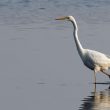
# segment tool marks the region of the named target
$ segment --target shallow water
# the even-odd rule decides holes
[[[94,89],[93,78],[93,72],[85,67],[80,59],[76,49],[72,33],[72,27],[71,23],[66,22],[62,21],[55,21],[54,19],[59,16],[69,15],[73,15],[76,19],[78,24],[79,30],[79,38],[83,46],[83,47],[97,50],[105,53],[110,54],[109,42],[110,40],[109,36],[110,32],[110,1],[106,0],[94,0],[90,1],[86,0],[66,0],[62,1],[54,0],[1,0],[0,3],[0,61],[0,109],[3,110],[45,110],[105,110],[109,110],[110,106],[109,107],[110,100],[109,79],[105,75],[101,74],[97,74],[97,84],[96,89]]]
[[[95,91],[93,92],[92,92],[90,96],[87,97],[82,100],[83,101],[83,105],[82,103],[81,106],[79,110],[109,110],[110,108],[110,87],[107,88],[107,89],[100,91],[93,90]]]

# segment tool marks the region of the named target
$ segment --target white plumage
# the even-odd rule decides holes
[[[83,59],[82,59],[85,65],[89,68],[93,70],[97,67],[98,68],[99,66],[99,69],[106,70],[109,68],[110,64],[110,60],[108,56],[104,54],[93,50],[85,49],[84,48],[85,53],[84,51]],[[95,69],[97,70],[95,71],[101,71],[99,70]]]
[[[86,49],[83,48],[78,38],[78,35],[77,31],[78,33],[78,28],[75,18],[72,16],[64,16],[66,17],[62,17],[55,19],[58,20],[66,20],[72,22],[74,28],[73,33],[74,38],[78,52],[85,66],[86,65],[89,69],[94,70],[94,83],[96,83],[96,77],[95,73],[99,71],[100,71],[108,76],[109,76],[110,79],[110,74],[106,73],[105,70],[108,70],[110,67],[110,56],[109,56],[97,51]]]

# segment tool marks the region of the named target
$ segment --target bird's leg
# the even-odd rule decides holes
[[[101,70],[101,72],[108,76],[110,79],[110,74],[109,74],[103,70]]]
[[[96,71],[94,69],[94,84],[96,84]]]

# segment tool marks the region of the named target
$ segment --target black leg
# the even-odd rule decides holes
[[[94,84],[96,84],[96,72],[94,70]]]
[[[101,71],[101,72],[108,76],[110,79],[110,74],[109,74],[106,72],[102,70]]]

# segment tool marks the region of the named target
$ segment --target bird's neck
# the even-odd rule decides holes
[[[78,29],[76,21],[73,22],[72,20],[73,28],[74,26],[73,34],[76,46],[79,54],[82,59],[84,52],[84,50],[78,38]]]

